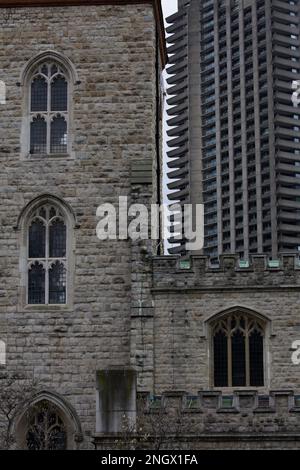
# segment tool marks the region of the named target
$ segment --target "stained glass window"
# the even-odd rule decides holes
[[[246,314],[240,313],[235,313],[216,321],[212,326],[213,336],[213,367],[214,385],[217,387],[226,387],[231,386],[235,387],[246,386],[264,386],[264,332],[265,326],[263,322]]]
[[[28,229],[28,304],[66,304],[66,296],[67,232],[64,218],[58,208],[46,204],[34,212],[30,221]]]
[[[44,63],[37,67],[32,77],[30,89],[30,154],[34,155],[49,154],[66,154],[68,151],[68,82],[65,72],[58,64],[52,63]]]

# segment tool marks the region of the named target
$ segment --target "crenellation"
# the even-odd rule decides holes
[[[273,288],[277,286],[284,288],[298,289],[300,286],[300,270],[299,259],[297,255],[289,254],[281,254],[276,261],[276,266],[273,267],[267,257],[263,255],[254,255],[250,257],[249,263],[245,267],[241,264],[238,256],[232,255],[224,255],[220,257],[220,261],[218,265],[211,266],[208,257],[202,256],[191,256],[188,260],[190,267],[180,268],[181,257],[157,257],[153,258],[153,288],[156,289],[202,289],[206,289],[215,287],[222,288],[228,288],[233,287],[238,289],[257,288],[263,287]]]

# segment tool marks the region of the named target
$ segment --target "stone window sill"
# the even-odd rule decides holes
[[[260,408],[258,407],[253,410],[254,413],[265,413],[263,414],[270,413],[274,413],[277,411],[274,408],[270,407],[262,408],[264,407]]]
[[[52,159],[56,160],[63,159],[72,159],[74,158],[72,154],[68,153],[64,154],[28,154],[25,158],[24,160],[29,162],[43,160],[43,161],[47,159],[48,160],[52,160]]]
[[[289,410],[289,411],[293,413],[300,413],[300,407],[294,407]]]
[[[238,409],[234,407],[230,407],[226,408],[225,407],[223,408],[219,408],[217,409],[217,413],[231,413],[235,414],[239,413],[239,410]]]
[[[25,312],[36,311],[50,312],[55,311],[71,311],[71,309],[70,305],[66,304],[62,305],[63,304],[53,304],[49,305],[39,304],[34,304],[30,305],[24,305],[21,310]]]

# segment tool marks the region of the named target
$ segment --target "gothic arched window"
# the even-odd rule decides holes
[[[35,155],[68,154],[69,112],[69,105],[68,92],[69,82],[67,74],[63,67],[54,61],[49,60],[39,64],[31,72],[29,83],[29,132],[30,136],[29,141],[29,154]]]
[[[237,312],[222,317],[212,323],[213,370],[214,386],[219,387],[260,386],[264,386],[264,343],[265,325],[263,321],[251,315]]]
[[[41,206],[32,213],[28,225],[28,242],[27,247],[28,257],[27,261],[28,267],[28,287],[27,304],[66,304],[67,286],[67,226],[63,214],[58,207],[49,203]]]
[[[39,403],[29,410],[27,419],[29,423],[26,434],[26,446],[28,450],[65,450],[67,447],[67,436],[66,427],[56,406],[53,405],[45,400]]]

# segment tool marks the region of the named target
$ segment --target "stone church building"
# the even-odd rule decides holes
[[[297,256],[283,254],[275,261],[256,254],[244,264],[235,255],[223,255],[218,265],[211,265],[209,259],[201,255],[184,258],[162,255],[159,241],[101,240],[97,237],[97,208],[104,203],[119,205],[119,196],[128,196],[128,202],[149,205],[161,202],[161,134],[163,95],[161,88],[161,73],[167,61],[161,5],[158,0],[3,0],[0,5],[0,78],[5,95],[0,101],[0,335],[2,349],[0,372],[0,388],[11,373],[38,384],[31,397],[17,409],[10,429],[17,448],[99,449],[112,447],[121,436],[124,416],[133,425],[138,418],[142,399],[144,419],[168,417],[168,438],[161,444],[166,448],[196,449],[229,448],[300,448],[300,365],[293,350],[300,339],[300,264]],[[51,404],[51,420],[47,421],[38,404]],[[47,439],[41,440],[36,434],[40,423]],[[177,410],[180,414],[180,426],[173,424]],[[37,415],[28,412],[37,408]]]

